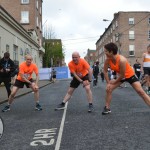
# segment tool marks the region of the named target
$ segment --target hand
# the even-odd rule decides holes
[[[1,68],[0,72],[4,72],[3,68],[2,70]]]
[[[83,87],[84,87],[90,84],[88,80],[84,80],[86,81],[83,81]]]
[[[38,91],[39,88],[33,81],[32,84],[31,84],[34,90],[34,91]]]
[[[108,82],[111,84],[115,84],[116,80],[113,79]]]

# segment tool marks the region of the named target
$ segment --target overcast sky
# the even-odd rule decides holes
[[[150,0],[43,0],[43,28],[52,29],[52,30],[55,34],[55,38],[60,40],[61,38],[65,53],[65,61],[67,64],[71,60],[71,56],[72,52],[76,51],[80,52],[81,57],[85,56],[88,48],[93,50],[97,48],[96,47],[95,43],[103,33],[110,23],[109,21],[104,23],[103,19],[105,19],[112,20],[113,18],[114,13],[116,13],[120,11],[150,11]]]

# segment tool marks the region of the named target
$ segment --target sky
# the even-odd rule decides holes
[[[47,31],[51,33],[52,37],[52,38],[61,39],[62,41],[64,51],[65,55],[65,61],[67,65],[72,58],[72,54],[75,50],[79,52],[81,57],[83,58],[87,53],[87,49],[96,50],[96,46],[95,44],[100,37],[100,35],[102,35],[113,19],[114,13],[116,13],[120,11],[150,11],[150,1],[148,0],[112,0],[114,1],[108,0],[43,0],[42,15],[43,19],[43,31]],[[105,22],[102,20],[106,19],[110,21]]]

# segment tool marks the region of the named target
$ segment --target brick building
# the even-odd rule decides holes
[[[103,46],[108,43],[111,42],[112,42],[116,43],[119,49],[119,53],[125,56],[129,61],[132,66],[134,64],[136,59],[139,58],[137,59],[141,62],[142,53],[146,51],[147,49],[147,45],[150,44],[150,12],[143,12],[137,11],[135,12],[119,12],[114,14],[114,17],[110,24],[105,30],[105,31],[96,42],[96,56],[100,63],[100,66],[103,67],[104,62],[105,58]]]
[[[33,56],[33,61],[37,64],[39,68],[43,67],[43,56],[45,52],[45,50],[42,46],[42,4],[43,0],[0,0],[0,52],[0,57],[3,57],[3,53],[7,51],[9,52],[12,59],[16,62],[20,64],[24,60],[24,56],[29,53]]]
[[[43,0],[0,0],[0,4],[10,15],[19,23],[31,34],[33,34],[37,36],[36,39],[37,40],[39,45],[42,46],[42,4]]]
[[[88,49],[87,51],[87,55],[83,58],[90,64],[91,67],[94,63],[95,61],[96,63],[96,50],[94,50]]]

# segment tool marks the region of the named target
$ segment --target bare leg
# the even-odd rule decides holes
[[[35,102],[38,102],[39,104],[39,89],[35,89],[34,85],[35,87],[35,83],[32,83],[32,85],[30,85],[30,87],[32,90],[33,92],[34,90],[34,96]]]
[[[86,85],[88,86],[85,86],[85,88],[87,96],[88,102],[91,103],[93,102],[93,99],[91,90],[90,85]]]
[[[65,96],[63,100],[64,103],[66,103],[71,97],[75,89],[76,88],[69,87],[69,88],[66,95]]]
[[[110,88],[109,86],[109,90],[106,86],[106,91],[105,104],[106,108],[110,108],[110,105],[112,97],[112,91],[122,84],[123,83],[119,82],[115,84],[109,84]]]
[[[141,86],[140,82],[136,81],[138,82],[134,82],[132,85],[132,86],[139,95],[141,98],[142,96],[142,98],[145,102],[146,104],[150,106],[150,98],[146,93]]]
[[[12,103],[16,94],[19,89],[18,87],[14,86],[13,85],[12,91],[9,97],[8,102],[9,105]]]

